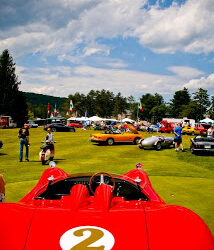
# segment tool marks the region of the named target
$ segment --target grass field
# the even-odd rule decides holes
[[[54,145],[56,150],[55,159],[56,165],[69,173],[77,173],[103,171],[111,173],[124,173],[134,168],[136,163],[140,162],[144,165],[144,169],[147,173],[155,190],[168,204],[174,204],[184,206],[192,210],[202,217],[214,234],[214,156],[200,156],[192,155],[189,149],[190,141],[191,136],[183,136],[184,147],[188,150],[185,152],[175,152],[174,149],[167,149],[159,151],[151,150],[141,150],[135,145],[125,145],[99,146],[88,141],[89,135],[95,131],[77,129],[75,133],[69,132],[60,132],[54,133],[54,139],[58,142]],[[46,133],[41,127],[34,129],[30,129],[30,162],[19,162],[18,158],[19,152],[19,141],[17,137],[18,129],[0,129],[0,140],[4,142],[4,147],[0,151],[0,173],[2,173],[6,182],[6,202],[16,202],[32,189],[32,187],[36,184],[42,173],[47,166],[42,166],[39,160],[39,153],[42,139],[44,140]],[[142,131],[143,136],[147,137],[152,135]]]

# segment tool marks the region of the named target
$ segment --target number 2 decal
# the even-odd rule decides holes
[[[67,231],[61,236],[60,241],[60,245],[63,250],[111,250],[114,245],[115,241],[113,235],[108,231],[102,228],[93,226],[83,226],[79,227],[73,228]]]

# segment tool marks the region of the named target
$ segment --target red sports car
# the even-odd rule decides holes
[[[82,128],[83,126],[83,124],[76,122],[71,122],[73,123],[69,123],[67,126],[71,127]]]
[[[165,120],[164,120],[160,122],[162,126],[160,128],[160,132],[165,133],[173,133],[174,131],[174,124],[170,122],[168,122]]]
[[[135,249],[150,250],[214,250],[214,240],[208,228],[198,215],[185,208],[173,205],[167,205],[158,195],[153,189],[147,175],[141,168],[142,164],[137,164],[137,168],[121,176],[113,175],[102,172],[94,174],[76,175],[71,175],[66,173],[62,170],[53,166],[45,170],[38,183],[23,199],[16,203],[4,203],[0,204],[1,223],[0,230],[0,236],[1,240],[0,247],[1,250],[53,250],[98,249],[108,250],[112,249],[129,250]]]

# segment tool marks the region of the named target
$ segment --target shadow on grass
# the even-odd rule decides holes
[[[3,155],[7,155],[9,154],[1,153],[0,152],[0,156]]]
[[[197,156],[208,156],[213,157],[214,155],[214,153],[212,152],[195,152],[194,154]]]

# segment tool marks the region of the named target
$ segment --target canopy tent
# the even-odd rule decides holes
[[[213,124],[214,122],[214,120],[213,120],[209,118],[204,118],[206,119],[200,120],[200,123],[204,123]]]
[[[95,121],[102,121],[104,119],[97,116],[93,116],[91,117],[90,117],[86,120]]]
[[[122,122],[128,122],[132,123],[135,122],[135,121],[128,118],[124,118],[123,120],[122,118]]]
[[[69,117],[71,118],[67,119],[68,121],[73,120],[78,121],[82,121],[89,120],[89,118],[87,117]]]

